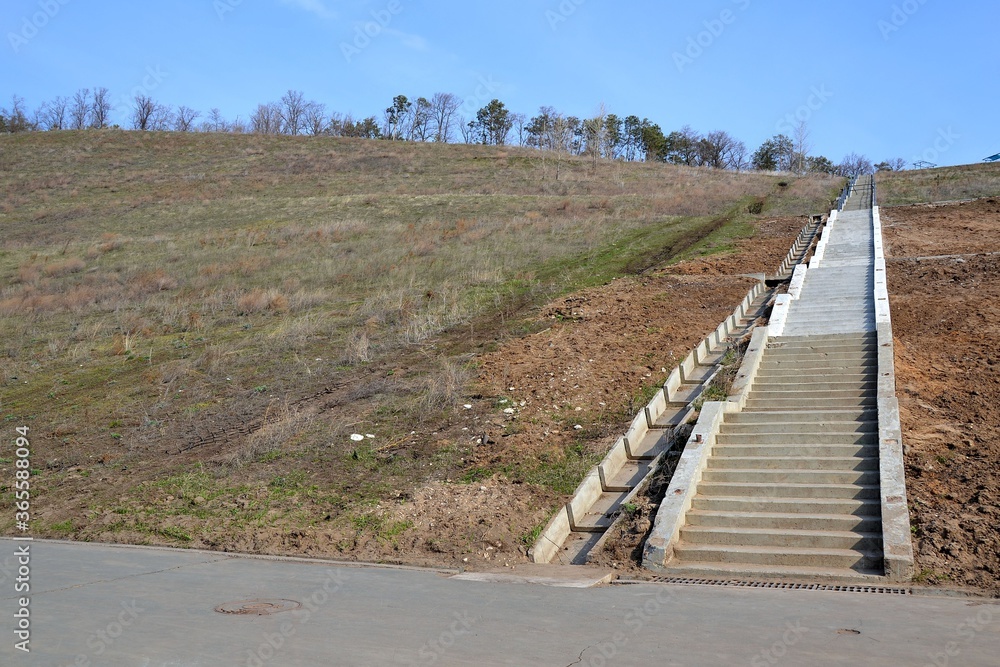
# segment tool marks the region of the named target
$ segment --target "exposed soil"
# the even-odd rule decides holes
[[[899,396],[906,454],[908,490],[914,534],[918,581],[925,583],[969,586],[1000,593],[1000,312],[1000,199],[984,199],[975,202],[941,206],[918,206],[883,209],[896,353],[897,392]],[[943,259],[919,259],[954,255]]]

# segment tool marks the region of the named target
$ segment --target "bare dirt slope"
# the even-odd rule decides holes
[[[1000,199],[983,199],[975,202],[943,206],[923,205],[882,210],[889,260],[891,304],[896,342],[897,390],[901,404],[908,480],[919,582],[967,585],[1000,593],[1000,305]],[[926,259],[944,255],[957,256],[938,259]]]

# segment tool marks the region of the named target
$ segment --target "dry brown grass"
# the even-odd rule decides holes
[[[255,288],[251,292],[240,297],[237,301],[237,308],[238,314],[243,315],[259,313],[267,311],[272,311],[281,312],[288,309],[288,299],[276,290],[272,289],[267,289]]]
[[[40,271],[47,277],[60,277],[83,271],[86,267],[86,263],[81,258],[69,258],[44,265]]]

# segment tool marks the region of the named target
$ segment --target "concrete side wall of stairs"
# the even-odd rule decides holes
[[[652,472],[657,468],[674,443],[676,429],[689,421],[695,413],[694,403],[700,399],[719,371],[731,340],[743,338],[753,327],[755,322],[767,312],[774,293],[765,286],[766,276],[761,275],[758,283],[729,317],[681,362],[647,406],[637,414],[625,435],[617,440],[603,461],[589,472],[566,505],[558,511],[543,531],[531,550],[531,558],[535,563],[585,564],[590,553],[603,544],[603,539],[621,516],[621,508],[639,493]],[[822,223],[822,216],[815,217],[803,228],[779,269],[778,278],[789,275],[796,265],[806,260],[817,239]]]

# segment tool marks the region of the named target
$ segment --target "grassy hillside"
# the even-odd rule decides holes
[[[996,163],[896,172],[882,172],[877,175],[880,206],[896,206],[932,202],[958,201],[1000,195],[1000,163]]]
[[[378,459],[381,442],[393,443],[454,409],[470,378],[468,340],[496,340],[519,333],[521,313],[555,296],[692,254],[724,251],[733,238],[751,233],[751,212],[798,215],[826,211],[842,182],[819,177],[797,179],[642,164],[600,163],[548,156],[522,149],[409,144],[341,139],[89,131],[0,136],[0,355],[5,363],[0,383],[3,424],[31,426],[39,508],[47,494],[76,494],[83,519],[46,528],[71,534],[101,513],[115,527],[114,498],[161,492],[182,496],[246,495],[249,483],[280,499],[303,489],[304,465],[340,470],[342,481],[310,489],[346,515],[404,486],[460,469],[461,462],[429,444],[406,461]],[[323,410],[374,396],[380,399],[371,410],[332,422]],[[332,450],[330,443],[378,427],[379,444]],[[450,330],[449,346],[437,338]]]

